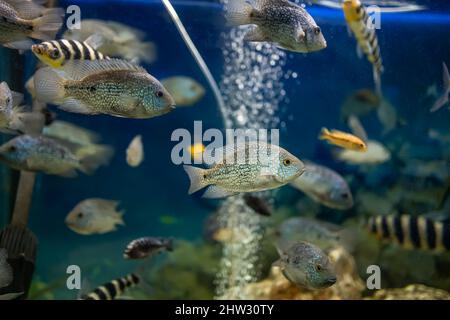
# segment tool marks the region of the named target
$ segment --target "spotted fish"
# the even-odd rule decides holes
[[[377,92],[381,97],[381,74],[384,70],[378,40],[375,29],[371,24],[371,19],[366,9],[359,0],[344,0],[342,5],[345,17],[349,28],[355,37],[357,41],[359,49],[362,51],[373,66],[373,74]]]
[[[370,218],[367,226],[370,232],[374,234],[380,239],[396,243],[407,249],[413,248],[434,251],[441,251],[450,250],[450,225],[448,222],[436,221],[424,216],[415,217],[407,215],[396,216],[392,215],[386,215],[384,216],[378,216]]]
[[[139,277],[134,274],[129,274],[127,276],[113,280],[95,289],[95,290],[88,294],[81,296],[81,300],[113,300],[124,293],[126,289],[136,286],[140,281]]]

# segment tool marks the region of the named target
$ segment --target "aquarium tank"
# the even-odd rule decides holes
[[[450,4],[444,1],[415,0],[63,0],[0,0],[0,300],[327,300],[450,299],[450,74]]]

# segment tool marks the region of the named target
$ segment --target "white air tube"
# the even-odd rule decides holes
[[[169,0],[162,0],[170,16],[177,28],[186,45],[202,71],[208,82],[214,94],[222,116],[224,126],[228,125],[227,124],[225,116],[225,105],[221,94],[218,86],[208,67],[190,37],[172,5]]]

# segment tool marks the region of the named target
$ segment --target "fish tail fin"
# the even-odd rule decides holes
[[[64,10],[60,8],[51,8],[44,11],[42,16],[37,18],[33,20],[33,31],[30,36],[33,38],[41,40],[51,40],[55,39],[56,35],[63,24]]]
[[[45,124],[45,116],[40,112],[26,112],[23,107],[13,107],[12,118],[10,126],[11,129],[18,131],[25,134],[38,134],[41,132],[42,128]]]
[[[199,190],[200,190],[208,185],[204,178],[205,169],[195,167],[186,165],[184,165],[184,169],[188,175],[190,180],[190,186],[187,194],[191,194]]]
[[[168,239],[166,247],[167,251],[172,252],[174,249],[174,240],[175,239],[172,238]]]
[[[380,69],[376,67],[374,67],[373,70],[373,74],[375,86],[375,91],[380,99],[383,97],[382,91],[381,80],[381,75],[382,69]]]
[[[226,6],[226,12],[225,14],[228,24],[232,26],[236,26],[243,25],[252,24],[252,13],[255,9],[248,3],[244,0],[229,0]]]
[[[133,45],[127,48],[125,48],[127,51],[125,55],[125,57],[135,61],[138,63],[141,61],[148,63],[150,63],[154,62],[157,58],[157,53],[156,46],[151,42],[138,42]]]
[[[330,132],[327,128],[323,127],[322,127],[318,138],[321,140],[325,140],[330,134]]]
[[[443,78],[444,90],[446,91],[450,91],[450,77],[448,68],[445,62],[443,62]]]
[[[86,151],[86,148],[92,148],[92,146],[89,146],[79,149],[76,153],[80,160],[80,170],[84,173],[90,175],[94,173],[100,166],[107,165],[110,161],[111,157],[113,156],[114,152],[113,148],[109,146],[97,145],[93,151]]]
[[[341,230],[340,230],[338,234],[339,236],[339,241],[343,248],[350,253],[354,251],[355,248],[358,241],[358,234],[357,230],[350,228],[345,228]]]
[[[65,91],[64,86],[65,80],[63,77],[61,72],[52,69],[48,67],[42,68],[37,71],[34,77],[34,91],[36,95],[37,100],[46,103],[60,104],[63,102],[65,95]]]

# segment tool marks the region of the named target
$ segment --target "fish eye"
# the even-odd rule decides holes
[[[78,220],[79,219],[83,218],[84,214],[81,212],[80,211],[77,215]]]
[[[349,195],[347,193],[343,193],[342,192],[341,197],[345,199],[349,198]]]
[[[283,165],[286,166],[292,165],[291,164],[291,160],[289,159],[284,159],[283,161]]]
[[[54,49],[54,50],[50,52],[50,57],[54,59],[58,58],[60,55],[59,51],[56,49]]]
[[[159,96],[159,98],[163,97],[164,93],[162,91],[158,91],[156,94],[158,98]]]
[[[315,266],[316,271],[320,272],[321,270],[322,272],[323,267],[321,266],[323,265],[317,264]]]
[[[14,145],[10,146],[8,149],[8,152],[16,152],[17,150],[16,146],[12,146]]]
[[[314,29],[314,33],[317,35],[321,33],[321,31],[320,27],[315,27]]]
[[[7,100],[6,101],[5,100],[6,104],[8,104],[12,101],[11,100],[9,97],[5,99]]]

